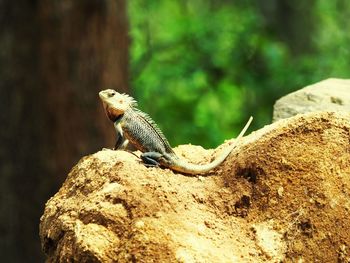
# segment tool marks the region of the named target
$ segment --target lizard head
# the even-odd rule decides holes
[[[112,89],[107,89],[99,92],[99,96],[104,106],[106,114],[111,121],[116,121],[120,116],[124,114],[126,110],[135,106],[136,106],[136,101],[131,97],[126,94],[123,94],[119,93]]]

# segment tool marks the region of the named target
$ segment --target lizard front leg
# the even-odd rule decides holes
[[[119,134],[118,138],[113,149],[114,150],[122,149],[123,150],[127,148],[129,142],[130,141],[124,138]]]
[[[115,122],[114,125],[117,135],[118,138],[113,149],[113,150],[122,149],[126,149],[127,146],[129,142],[129,140],[125,139],[124,134],[123,136],[123,131],[121,126],[120,123]]]

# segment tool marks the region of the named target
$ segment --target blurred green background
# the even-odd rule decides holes
[[[315,0],[307,1],[225,1],[203,0],[180,1],[160,0],[158,1],[128,1],[128,10],[130,27],[131,47],[130,52],[131,86],[141,108],[153,117],[167,136],[173,145],[188,143],[198,144],[207,147],[215,147],[223,141],[236,135],[250,115],[254,116],[253,128],[255,129],[271,122],[273,105],[278,98],[292,91],[329,77],[348,78],[350,73],[350,1],[340,1]]]
[[[256,1],[240,0],[147,0],[130,1],[122,0],[70,0],[58,1],[36,0],[0,0],[0,242],[1,262],[43,262],[45,257],[41,249],[39,235],[40,216],[44,213],[45,202],[59,190],[71,168],[84,156],[94,153],[105,147],[112,148],[115,142],[115,130],[105,115],[97,94],[101,89],[112,88],[130,94],[138,100],[140,108],[151,116],[160,127],[173,146],[189,143],[215,148],[225,140],[236,136],[250,116],[255,116],[251,130],[256,130],[271,122],[273,105],[278,98],[293,91],[330,77],[350,78],[350,2],[343,0],[260,0]],[[52,242],[46,252],[54,251],[58,243]]]

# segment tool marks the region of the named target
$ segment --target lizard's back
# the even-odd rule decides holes
[[[171,147],[169,143],[161,131],[150,117],[145,113],[139,110],[134,108],[129,108],[125,113],[120,123],[122,127],[125,136],[130,142],[133,145],[139,150],[143,152],[158,152],[163,154],[166,153],[171,154],[175,154]]]

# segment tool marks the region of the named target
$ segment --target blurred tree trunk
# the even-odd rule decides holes
[[[305,1],[285,0],[260,0],[257,2],[260,10],[264,17],[267,28],[270,32],[287,44],[293,53],[297,55],[313,51],[314,47],[311,37],[315,26],[314,16],[313,12],[316,1],[314,0]]]
[[[80,0],[50,1],[46,0],[26,1],[0,0],[0,96],[1,120],[0,138],[1,142],[0,155],[0,240],[1,262],[42,262],[38,232],[39,219],[47,199],[56,192],[72,166],[84,155],[92,153],[104,147],[112,147],[114,139],[113,128],[105,117],[97,94],[100,89],[111,88],[126,92],[128,88],[128,47],[126,5],[124,0]]]

